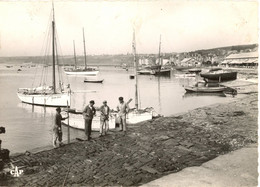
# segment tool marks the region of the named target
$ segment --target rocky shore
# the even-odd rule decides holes
[[[193,110],[184,114],[167,117],[163,117],[134,125],[129,126],[127,135],[125,137],[121,132],[111,131],[106,137],[96,138],[90,141],[82,141],[71,143],[59,148],[40,152],[34,154],[30,153],[22,154],[11,157],[11,162],[16,166],[23,170],[24,174],[19,177],[13,177],[10,175],[4,175],[0,181],[1,186],[9,185],[22,186],[59,186],[63,185],[96,186],[137,186],[171,173],[177,172],[187,167],[193,166],[197,166],[220,155],[240,148],[248,144],[257,143],[258,93],[248,94],[242,98],[237,98],[234,102],[226,104],[218,104]]]

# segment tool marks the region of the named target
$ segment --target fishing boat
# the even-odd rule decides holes
[[[185,71],[189,69],[195,68],[195,66],[187,66],[178,65],[174,66],[174,70],[175,69],[179,71]]]
[[[155,70],[154,70],[149,67],[145,67],[137,71],[138,74],[143,75],[155,75]]]
[[[175,74],[175,77],[178,78],[187,78],[196,77],[196,74],[194,73],[187,73],[183,74]]]
[[[200,73],[201,71],[201,69],[194,68],[192,69],[188,69],[188,72],[193,73]]]
[[[140,109],[138,103],[138,79],[137,72],[138,66],[136,58],[135,39],[135,34],[133,34],[133,49],[135,68],[135,81],[136,79],[135,86],[135,108],[132,109],[128,112],[126,120],[127,124],[133,124],[152,119],[154,115],[158,115],[154,112],[153,108],[150,108]],[[84,124],[84,120],[82,115],[82,111],[74,109],[69,109],[70,115],[69,119],[69,123],[70,127],[83,130],[85,128]],[[109,119],[109,129],[113,129],[116,128],[116,124],[119,124],[118,119],[117,112],[111,112]],[[92,125],[93,129],[99,129],[100,127],[100,113],[97,108],[97,113],[95,117],[93,118]],[[133,100],[131,99],[126,103],[128,104]]]
[[[155,71],[155,75],[170,75],[171,71],[171,69],[166,67],[163,67],[162,65],[161,50],[161,36],[160,34],[159,47],[159,51],[158,55],[159,65],[160,65],[157,69],[153,70]]]
[[[103,83],[104,79],[100,78],[97,76],[88,76],[84,78],[84,82],[87,83]]]
[[[224,71],[220,68],[216,69],[213,69],[206,73],[201,73],[200,76],[204,78],[206,81],[211,82],[213,81],[218,82],[229,81],[238,79],[237,78],[237,72],[230,72]]]
[[[70,101],[71,93],[69,88],[67,91],[65,91],[63,81],[62,83],[61,76],[59,76],[59,87],[56,87],[56,74],[55,67],[57,64],[58,68],[60,68],[58,64],[58,54],[56,54],[58,50],[57,49],[57,41],[55,24],[54,11],[54,7],[53,5],[52,12],[52,17],[50,31],[49,37],[48,39],[53,41],[51,42],[46,42],[48,43],[52,43],[52,85],[50,86],[47,85],[46,82],[41,82],[39,86],[30,88],[19,88],[17,93],[18,97],[22,102],[34,105],[49,106],[62,106],[60,107],[70,106]],[[48,77],[47,72],[48,64],[47,66],[43,66],[42,77]],[[43,62],[48,63],[48,55],[46,55]],[[47,50],[50,47],[46,47]]]
[[[95,68],[87,67],[86,52],[85,42],[84,27],[83,29],[83,36],[84,52],[84,66],[85,64],[84,68],[79,68],[78,69],[77,64],[75,60],[75,64],[74,68],[66,69],[63,71],[68,75],[96,75],[99,71]]]
[[[226,88],[222,86],[218,85],[219,84],[212,86],[214,85],[209,86],[206,82],[198,82],[193,86],[186,86],[185,88],[186,92],[190,92],[203,93],[214,93],[221,92],[225,91]]]
[[[200,97],[203,96],[209,96],[226,97],[225,93],[223,92],[208,93],[204,92],[185,92],[185,95],[184,93],[183,98],[197,97],[200,96]]]
[[[85,126],[82,111],[80,111],[70,110],[69,112],[70,112],[69,117],[69,126],[72,128],[80,130],[84,130],[85,128]],[[101,115],[100,111],[97,111],[95,116],[93,117],[92,124],[92,130],[97,131],[99,131],[100,127],[100,115]],[[111,129],[115,129],[116,127],[116,115],[115,113],[111,113],[109,117],[109,124],[108,128]],[[64,123],[61,123],[66,126],[68,125],[68,124]]]
[[[151,120],[155,114],[155,111],[151,108],[142,109],[139,107],[138,92],[138,65],[136,51],[135,33],[134,31],[133,33],[133,38],[132,47],[134,59],[135,75],[135,108],[132,109],[128,112],[126,122],[129,124],[133,124],[138,123],[144,121]]]

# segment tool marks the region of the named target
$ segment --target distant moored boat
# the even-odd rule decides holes
[[[70,69],[65,69],[64,72],[68,75],[94,75],[94,76],[98,74],[100,72],[95,68],[87,67],[86,54],[85,43],[84,28],[83,29],[83,36],[84,52],[85,67],[83,68],[77,68],[76,56],[75,59],[75,67]],[[75,55],[75,46],[74,48],[74,57]]]
[[[226,72],[212,71],[214,72],[202,73],[201,72],[200,76],[208,80],[209,81],[216,81],[220,82],[227,81],[236,80],[237,78],[237,72]]]

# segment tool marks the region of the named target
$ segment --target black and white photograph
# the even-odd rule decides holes
[[[223,0],[219,1],[197,0],[163,0],[159,1],[137,0],[38,0],[0,0],[0,172],[0,186],[98,186],[185,187],[247,187],[258,186],[258,80],[259,2],[255,0]]]

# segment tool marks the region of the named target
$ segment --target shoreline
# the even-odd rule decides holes
[[[214,158],[253,143],[257,143],[257,121],[258,109],[257,104],[258,98],[258,94],[254,93],[242,98],[238,98],[231,102],[227,103],[215,104],[195,109],[182,114],[178,114],[168,117],[163,117],[134,125],[129,126],[129,130],[127,136],[122,136],[121,132],[110,132],[107,137],[95,138],[91,141],[74,142],[57,149],[44,150],[36,153],[22,154],[10,157],[16,162],[18,166],[24,166],[25,174],[19,178],[14,178],[7,176],[0,185],[23,185],[27,186],[44,185],[61,185],[70,167],[71,168],[67,179],[67,185],[93,185],[104,186],[108,185],[113,186],[117,185],[132,186],[141,185],[171,173],[175,173],[187,167],[194,166],[198,166]]]
[[[237,98],[236,97],[234,101],[229,101],[221,103],[221,102],[208,105],[192,109],[185,112],[182,112],[174,114],[167,116],[161,116],[164,117],[177,117],[185,114],[190,112],[191,111],[198,109],[202,109],[206,107],[217,107],[219,105],[228,104],[236,101],[240,99],[242,99],[247,95],[251,93],[239,93],[244,96]],[[16,156],[23,154],[27,152],[32,153],[34,154],[39,152],[53,149],[53,146],[51,145],[45,145],[47,146],[42,146],[33,148],[28,150],[26,150],[23,152],[15,152],[9,155],[11,156],[9,157]],[[238,79],[238,81],[250,82],[251,84],[247,85],[250,86],[254,86],[258,85],[254,82],[245,80]],[[71,143],[74,143],[78,141],[75,139],[70,139]],[[66,144],[67,144],[67,141],[62,142]],[[62,125],[64,126],[62,127],[68,127],[66,126]],[[95,131],[94,131],[92,132],[97,132]]]
[[[174,114],[167,116],[161,116],[164,117],[177,117],[185,114],[190,112],[191,111],[199,109],[202,109],[206,107],[216,107],[220,105],[225,105],[230,103],[235,102],[238,100],[242,99],[247,96],[245,95],[251,94],[250,91],[253,91],[248,88],[249,92],[245,93],[238,93],[241,94],[239,98],[235,98],[235,100],[231,101],[223,102],[222,104],[221,102],[208,105],[192,109],[185,112],[182,112]],[[33,148],[28,150],[24,150],[24,152],[15,152],[9,155],[11,156],[9,157],[16,156],[26,153],[25,152],[33,153],[34,154],[39,152],[53,149],[53,146],[51,145],[45,145],[47,146],[42,146]],[[250,87],[252,86],[255,87],[256,85],[256,90],[258,85],[255,81],[259,80],[258,79],[254,79],[254,81],[239,79],[237,79],[237,81],[241,81],[245,83],[249,82],[252,83],[247,85]],[[71,143],[74,143],[78,141],[75,139],[70,139]],[[67,141],[65,141],[63,142],[67,144]],[[251,92],[254,93],[256,92]],[[68,126],[63,126],[66,127]],[[95,132],[94,130],[93,132]]]

